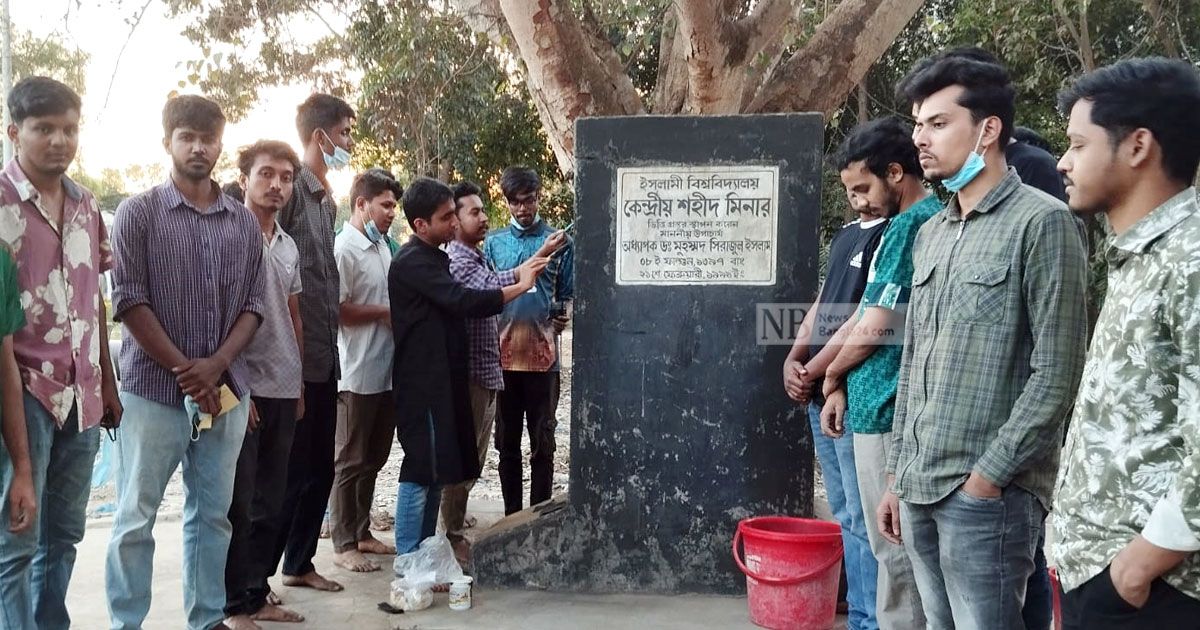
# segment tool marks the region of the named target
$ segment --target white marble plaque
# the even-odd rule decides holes
[[[616,247],[616,281],[618,285],[775,285],[778,231],[779,170],[777,166],[666,166],[617,168]]]

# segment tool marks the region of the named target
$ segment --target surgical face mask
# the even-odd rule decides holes
[[[369,219],[364,226],[365,230],[365,234],[372,243],[378,243],[384,236],[378,228],[373,220],[374,219]]]
[[[349,165],[351,158],[351,154],[341,147],[335,144],[326,132],[323,129],[322,132],[334,147],[332,154],[326,154],[322,147],[322,153],[324,161],[327,167],[333,170],[338,170]]]
[[[985,168],[985,162],[982,153],[978,152],[986,125],[981,130],[975,147],[960,170],[952,176],[943,180],[942,184],[950,193],[957,193],[977,177]]]
[[[368,218],[366,226],[362,227],[366,230],[368,240],[372,242],[378,242],[383,239],[383,233],[379,231],[379,227],[374,224],[373,218]]]
[[[523,226],[519,223],[515,217],[510,218],[510,224],[519,231],[523,232],[537,225],[540,220],[540,214],[535,214],[532,222],[528,228]]]

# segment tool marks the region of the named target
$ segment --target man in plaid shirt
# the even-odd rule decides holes
[[[488,265],[479,249],[488,231],[488,218],[482,201],[480,187],[470,182],[462,182],[454,188],[455,207],[459,225],[455,238],[447,247],[451,275],[466,287],[480,290],[499,289],[516,283],[516,269],[498,272]],[[500,360],[498,324],[499,315],[484,318],[467,318],[470,400],[480,467],[485,463],[497,411],[497,393],[505,387]],[[442,494],[441,511],[447,536],[456,544],[463,540],[467,497],[475,481],[471,480],[445,488]],[[531,260],[549,255],[565,242],[565,234],[561,231],[549,237]]]
[[[1060,200],[1022,183],[1015,171],[1007,166],[1004,151],[1013,126],[1015,91],[1003,66],[970,58],[944,55],[919,65],[901,84],[901,90],[914,105],[914,141],[925,178],[940,183],[955,196],[919,229],[913,251],[914,276],[894,413],[893,443],[885,469],[895,480],[876,512],[881,534],[908,552],[929,629],[1023,628],[1022,607],[1043,519],[1049,507],[1064,426],[1082,370],[1086,336],[1086,254],[1077,221]]]

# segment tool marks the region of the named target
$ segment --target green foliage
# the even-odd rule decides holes
[[[85,88],[85,71],[89,56],[77,48],[70,48],[59,42],[66,40],[55,33],[42,37],[37,37],[26,31],[13,30],[12,67],[14,84],[22,78],[30,76],[47,76],[63,82],[82,96]]]

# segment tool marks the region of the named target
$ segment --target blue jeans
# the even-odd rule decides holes
[[[989,630],[995,628],[1024,628],[1022,609],[1028,579],[1034,570],[1034,557],[1045,511],[1033,494],[1011,484],[996,498],[978,498],[967,494],[960,488],[936,503],[929,505],[912,504],[902,500],[900,504],[901,527],[929,630]]]
[[[847,601],[849,607],[848,630],[877,630],[876,609],[878,562],[871,551],[867,533],[867,521],[863,512],[854,459],[853,436],[848,430],[842,437],[835,440],[822,435],[820,427],[820,405],[811,402],[808,410],[815,451],[820,466],[830,508],[835,518],[841,525],[848,590]]]
[[[417,550],[421,541],[436,533],[437,519],[440,507],[441,487],[437,485],[425,486],[411,482],[400,482],[398,492],[395,515],[394,531],[397,556]],[[436,454],[436,440],[434,421],[431,412],[428,417],[431,453]],[[431,458],[436,471],[436,455]]]
[[[1023,610],[1023,617],[1027,630],[1050,630],[1053,614],[1052,587],[1049,576],[1046,558],[1044,553],[1045,539],[1045,527],[1044,522],[1039,536],[1034,558],[1035,568],[1027,583],[1027,590]]]
[[[422,541],[436,533],[437,518],[440,506],[441,486],[424,486],[410,482],[400,482],[397,499],[395,517],[395,543],[398,555],[411,552],[417,549]]]
[[[223,620],[226,595],[224,574],[232,528],[227,517],[231,503],[237,462],[247,425],[249,406],[248,396],[232,411],[214,420],[211,429],[202,432],[196,442],[191,440],[191,424],[182,407],[168,406],[122,391],[124,414],[117,441],[117,509],[107,554],[106,581],[111,627],[115,630],[140,629],[150,606],[154,543],[152,531],[167,482],[181,463],[185,488],[182,583],[188,630],[207,630]]]
[[[7,531],[10,521],[8,493],[13,474],[12,465],[6,448],[0,447],[0,608],[0,630],[21,630],[35,628],[54,630],[71,626],[64,600],[77,554],[75,547],[84,537],[92,468],[99,445],[99,428],[78,431],[77,409],[72,410],[61,431],[41,403],[25,391],[23,400],[37,509],[33,526],[18,536]]]

